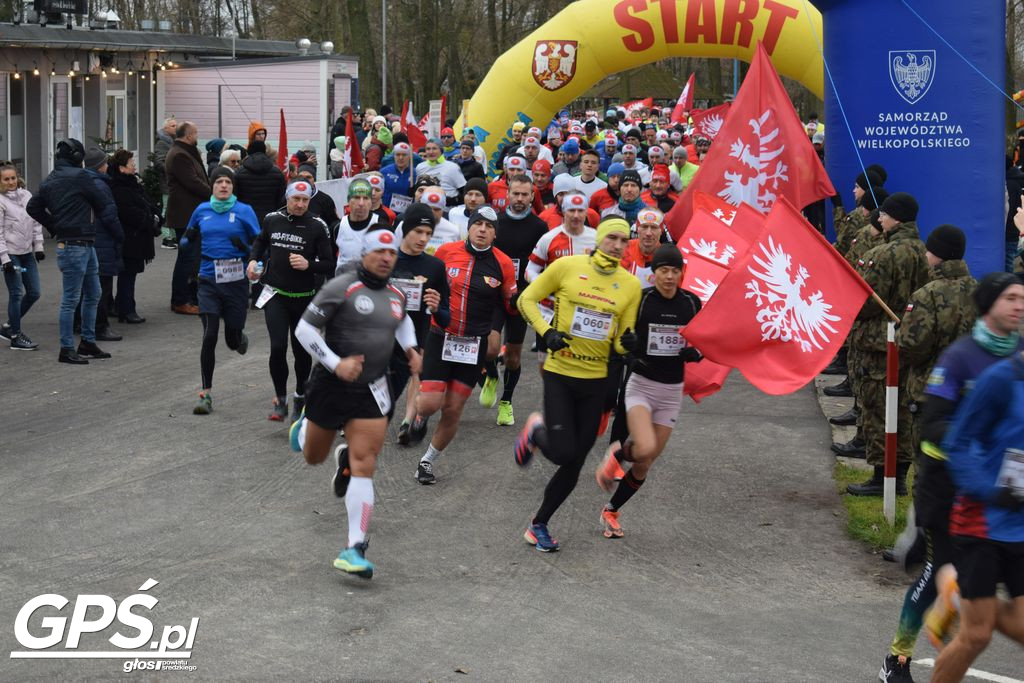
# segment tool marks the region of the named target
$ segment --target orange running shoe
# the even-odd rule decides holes
[[[618,461],[616,455],[621,448],[621,444],[616,441],[611,444],[608,448],[605,456],[595,473],[597,483],[601,489],[607,492],[611,492],[615,483],[621,480],[626,475]]]
[[[614,538],[622,538],[624,535],[622,528],[619,523],[619,511],[614,511],[605,506],[602,510],[601,515],[601,519],[604,527],[603,534],[605,538],[613,539]]]
[[[948,564],[942,566],[936,574],[935,582],[938,594],[932,606],[925,615],[924,630],[929,641],[937,652],[941,652],[950,639],[959,614],[959,592],[956,569],[952,565]]]

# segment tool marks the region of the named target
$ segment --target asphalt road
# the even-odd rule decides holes
[[[603,539],[597,517],[605,498],[593,482],[594,453],[574,494],[551,522],[563,551],[544,555],[523,543],[522,532],[552,467],[542,460],[522,472],[512,462],[513,429],[494,426],[494,414],[472,398],[455,441],[436,466],[439,484],[423,488],[412,478],[421,449],[404,449],[389,441],[379,461],[369,557],[378,567],[372,582],[344,576],[330,566],[346,536],[344,505],[329,491],[330,466],[309,467],[287,449],[286,426],[266,421],[271,395],[263,314],[250,313],[251,348],[244,358],[219,346],[212,416],[191,415],[199,383],[200,321],[169,312],[167,291],[174,252],[163,251],[139,281],[139,310],[149,321],[139,326],[116,325],[126,340],[104,345],[115,357],[80,367],[57,364],[57,310],[60,286],[51,244],[42,269],[43,298],[22,326],[42,347],[34,353],[0,350],[0,389],[5,400],[0,441],[0,646],[1,680],[158,678],[417,681],[474,680],[872,681],[887,649],[909,579],[844,535],[844,510],[831,478],[830,433],[812,386],[786,397],[768,397],[734,374],[723,391],[698,405],[686,403],[675,435],[644,488],[623,511],[624,540]],[[190,647],[192,672],[123,672],[138,652],[107,659],[8,659],[9,652],[27,650],[15,640],[14,624],[21,607],[37,594],[106,595],[119,603],[153,578],[158,606],[134,612],[152,618],[155,642],[165,626],[197,624]],[[976,668],[1021,679],[1024,655],[999,636]],[[538,377],[532,369],[525,372],[514,402],[520,423],[540,402]],[[113,651],[109,636],[139,633],[116,621],[98,633],[83,633],[76,651]],[[72,616],[72,606],[40,609],[28,623],[32,636],[46,636],[42,616]],[[97,622],[103,610],[95,606],[80,617]],[[928,680],[930,668],[914,665],[917,680]],[[917,657],[936,656],[922,639]],[[68,652],[66,637],[48,651]]]

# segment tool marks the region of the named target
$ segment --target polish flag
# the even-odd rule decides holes
[[[682,288],[692,292],[700,298],[702,306],[709,301],[728,272],[727,268],[718,263],[703,257],[685,248],[680,248],[684,256],[685,267],[683,277]],[[705,358],[699,362],[686,364],[683,393],[697,403],[720,390],[731,368]],[[685,329],[683,337],[688,337]]]
[[[403,132],[405,132],[414,151],[422,150],[425,146],[427,141],[426,137],[418,125],[412,112],[411,102],[406,100],[403,106],[403,110],[401,118],[401,127]]]
[[[692,72],[679,97],[671,115],[670,123],[687,123],[687,116],[693,106],[695,82],[695,73]]]
[[[285,114],[282,107],[280,111],[279,136],[279,141],[276,159],[276,164],[279,169],[286,171],[289,156],[287,150],[287,135],[285,118]]]
[[[345,148],[343,156],[343,177],[352,177],[359,173],[362,169],[364,164],[361,150],[355,132],[351,110],[347,113],[346,130],[346,137]]]

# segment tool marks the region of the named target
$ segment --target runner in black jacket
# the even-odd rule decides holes
[[[296,414],[300,413],[304,404],[305,383],[311,368],[311,358],[294,335],[297,324],[317,289],[316,275],[331,276],[335,267],[333,247],[327,225],[319,218],[309,213],[308,208],[313,189],[311,184],[301,180],[289,185],[286,191],[286,207],[265,215],[262,228],[251,249],[247,273],[250,280],[260,280],[264,286],[256,305],[263,308],[270,341],[269,368],[275,391],[272,411],[267,419],[282,422],[288,414],[287,397],[288,368],[286,359],[289,336],[291,341],[296,381],[294,400]],[[258,273],[258,262],[264,263],[264,273]]]
[[[679,288],[683,265],[682,255],[676,246],[669,244],[657,248],[651,263],[655,286],[643,290],[636,321],[637,349],[635,362],[625,385],[624,400],[629,436],[623,443],[613,442],[596,474],[598,484],[609,493],[617,479],[618,486],[601,513],[605,538],[621,538],[623,532],[618,520],[619,510],[642,485],[651,466],[661,453],[673,429],[681,404],[685,363],[699,361],[702,357],[697,349],[687,345],[683,329],[701,308],[699,297]],[[623,471],[622,462],[633,463],[628,471]]]

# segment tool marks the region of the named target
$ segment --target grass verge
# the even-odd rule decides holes
[[[870,476],[870,471],[841,463],[837,463],[834,470],[834,478],[847,512],[847,530],[851,537],[865,543],[876,552],[886,548],[891,548],[904,526],[908,507],[912,500],[911,496],[897,496],[896,522],[895,526],[890,527],[883,516],[882,505],[883,501],[882,497],[861,497],[844,494],[847,485],[853,483],[861,483]],[[907,481],[908,490],[912,490],[913,476],[913,467]]]

